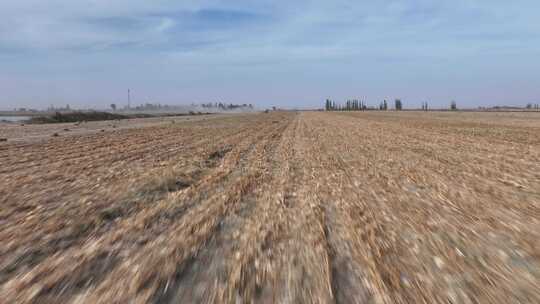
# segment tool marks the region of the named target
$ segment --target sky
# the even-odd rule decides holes
[[[450,1],[414,0],[347,1],[310,0],[285,1],[277,0],[180,1],[158,0],[1,0],[0,5],[0,110],[21,107],[45,108],[52,104],[83,108],[90,107],[103,108],[112,103],[127,104],[127,90],[131,88],[132,104],[155,102],[177,105],[204,102],[252,103],[260,107],[310,108],[322,107],[326,98],[343,101],[349,98],[363,99],[374,106],[384,99],[402,98],[405,108],[419,107],[424,100],[434,107],[447,107],[452,99],[461,107],[500,105],[523,105],[529,102],[540,103],[540,0],[454,0]]]

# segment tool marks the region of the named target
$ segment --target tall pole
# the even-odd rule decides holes
[[[128,89],[128,109],[130,109],[130,89]]]

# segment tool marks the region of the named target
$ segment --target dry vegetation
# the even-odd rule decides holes
[[[45,126],[31,126],[35,131],[18,132],[21,126],[0,129],[0,136],[10,140],[0,143],[0,301],[4,303],[76,302],[81,303],[191,303],[195,302],[240,303],[540,303],[540,114],[531,113],[477,113],[367,112],[363,113],[273,112],[176,121],[162,120],[115,128],[97,124],[84,132],[64,132],[53,138]]]

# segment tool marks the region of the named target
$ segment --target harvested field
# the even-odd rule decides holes
[[[60,132],[67,126],[29,126],[0,127],[0,137],[9,140],[0,144],[0,300],[5,303],[426,303],[540,303],[540,113],[324,112],[272,112],[257,114],[222,115],[209,118],[122,121],[121,128],[112,128],[96,123],[85,131]]]

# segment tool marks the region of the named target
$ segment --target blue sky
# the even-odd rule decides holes
[[[134,104],[150,101],[173,104],[215,101],[256,104],[260,106],[307,107],[321,106],[325,98],[337,99],[362,98],[374,105],[383,99],[402,98],[406,107],[418,107],[426,99],[433,106],[447,106],[453,98],[461,106],[521,104],[540,101],[540,2],[531,0],[516,1],[480,0],[429,1],[425,0],[377,1],[305,1],[231,0],[227,1],[57,0],[2,0],[0,4],[0,108],[29,107],[44,108],[51,104],[60,105],[107,107],[110,103],[125,103],[127,89],[132,88]]]

